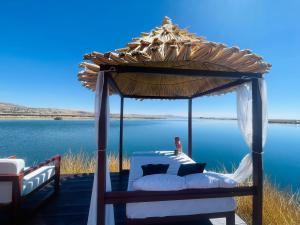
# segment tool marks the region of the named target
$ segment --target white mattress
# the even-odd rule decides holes
[[[150,202],[128,203],[126,205],[126,212],[127,218],[132,219],[140,219],[152,217],[164,217],[168,216],[189,215],[193,215],[207,213],[221,212],[234,211],[236,208],[236,203],[233,197],[228,197],[226,198],[218,198],[202,199],[184,200],[162,201]],[[170,154],[152,154],[144,155],[138,154],[131,158],[131,168],[129,176],[128,187],[128,191],[133,191],[133,182],[137,179],[142,176],[142,172],[141,165],[152,163],[161,163],[170,164],[167,174],[177,174],[178,169],[181,163],[193,163],[194,161],[184,154],[177,156]]]

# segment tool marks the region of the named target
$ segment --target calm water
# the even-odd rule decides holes
[[[12,155],[16,155],[25,159],[28,164],[39,161],[58,153],[62,154],[69,151],[76,152],[83,151],[93,154],[95,150],[95,144],[94,121],[0,121],[0,157]],[[233,164],[238,164],[243,156],[248,153],[248,149],[239,131],[236,121],[193,120],[193,155],[196,160],[202,162],[207,162],[207,167],[212,168],[219,168],[224,166],[230,171]],[[271,124],[269,126],[267,143],[266,143],[264,156],[265,168],[267,175],[271,176],[272,180],[283,187],[292,186],[294,190],[300,189],[300,126],[292,125],[287,125]],[[187,121],[183,120],[124,120],[124,150],[128,156],[134,151],[160,150],[164,149],[173,150],[174,146],[173,140],[174,136],[180,136],[182,140],[185,150],[187,146]],[[109,146],[108,148],[110,152],[117,152],[118,148],[119,126],[119,121],[113,120],[111,124]]]

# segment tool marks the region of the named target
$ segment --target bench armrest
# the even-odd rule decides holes
[[[40,163],[37,165],[29,168],[25,171],[23,172],[24,176],[44,166],[54,162],[55,163],[56,171],[60,171],[57,169],[60,168],[61,156],[59,155],[57,155],[53,157]]]

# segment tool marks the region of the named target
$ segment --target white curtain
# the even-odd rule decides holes
[[[99,138],[98,131],[99,133],[98,127],[101,108],[101,103],[103,91],[107,91],[108,93],[108,90],[103,90],[104,78],[104,72],[100,71],[98,77],[96,86],[95,107],[95,119],[96,125],[95,123],[96,131],[96,143],[98,143],[98,136]],[[88,225],[95,225],[97,224],[96,220],[97,216],[97,171],[98,165],[96,165],[96,170],[94,174],[94,177],[92,193],[90,204],[88,219]],[[105,224],[108,225],[113,225],[115,224],[114,217],[113,205],[106,205],[106,209]],[[107,158],[106,169],[106,191],[111,191],[111,184],[108,165],[109,163]],[[108,134],[109,122],[109,95],[107,94],[107,132]],[[96,161],[97,163],[97,158]]]
[[[238,125],[249,148],[252,152],[252,137],[253,133],[252,120],[252,85],[250,81],[241,85],[236,89],[237,95],[237,113]],[[240,183],[244,181],[252,175],[253,168],[252,167],[252,154],[248,153],[242,160],[239,166],[235,172],[230,177]],[[262,111],[263,115],[262,116],[263,124],[262,141],[264,146],[266,139],[268,121],[267,114],[267,95],[266,84],[264,80],[260,78],[259,82],[259,86],[262,99]]]

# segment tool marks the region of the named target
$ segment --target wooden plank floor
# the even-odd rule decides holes
[[[26,204],[24,211],[28,220],[21,224],[34,225],[86,225],[92,189],[93,179],[93,174],[81,174],[77,175],[61,176],[61,189],[59,195],[51,198],[36,211],[32,214],[29,214],[30,205],[36,204],[43,194],[44,195],[52,189],[49,185],[31,199],[31,201]],[[126,171],[121,175],[118,173],[112,173],[111,176],[112,187],[113,191],[120,190],[127,190],[128,176],[128,171]],[[123,204],[114,206],[116,225],[124,225],[125,213],[125,205]],[[199,221],[195,223],[189,223],[189,225],[193,224],[202,225],[225,225],[225,219],[215,219],[210,221]],[[247,225],[238,217],[236,217],[236,225]],[[1,215],[0,220],[1,222]]]

